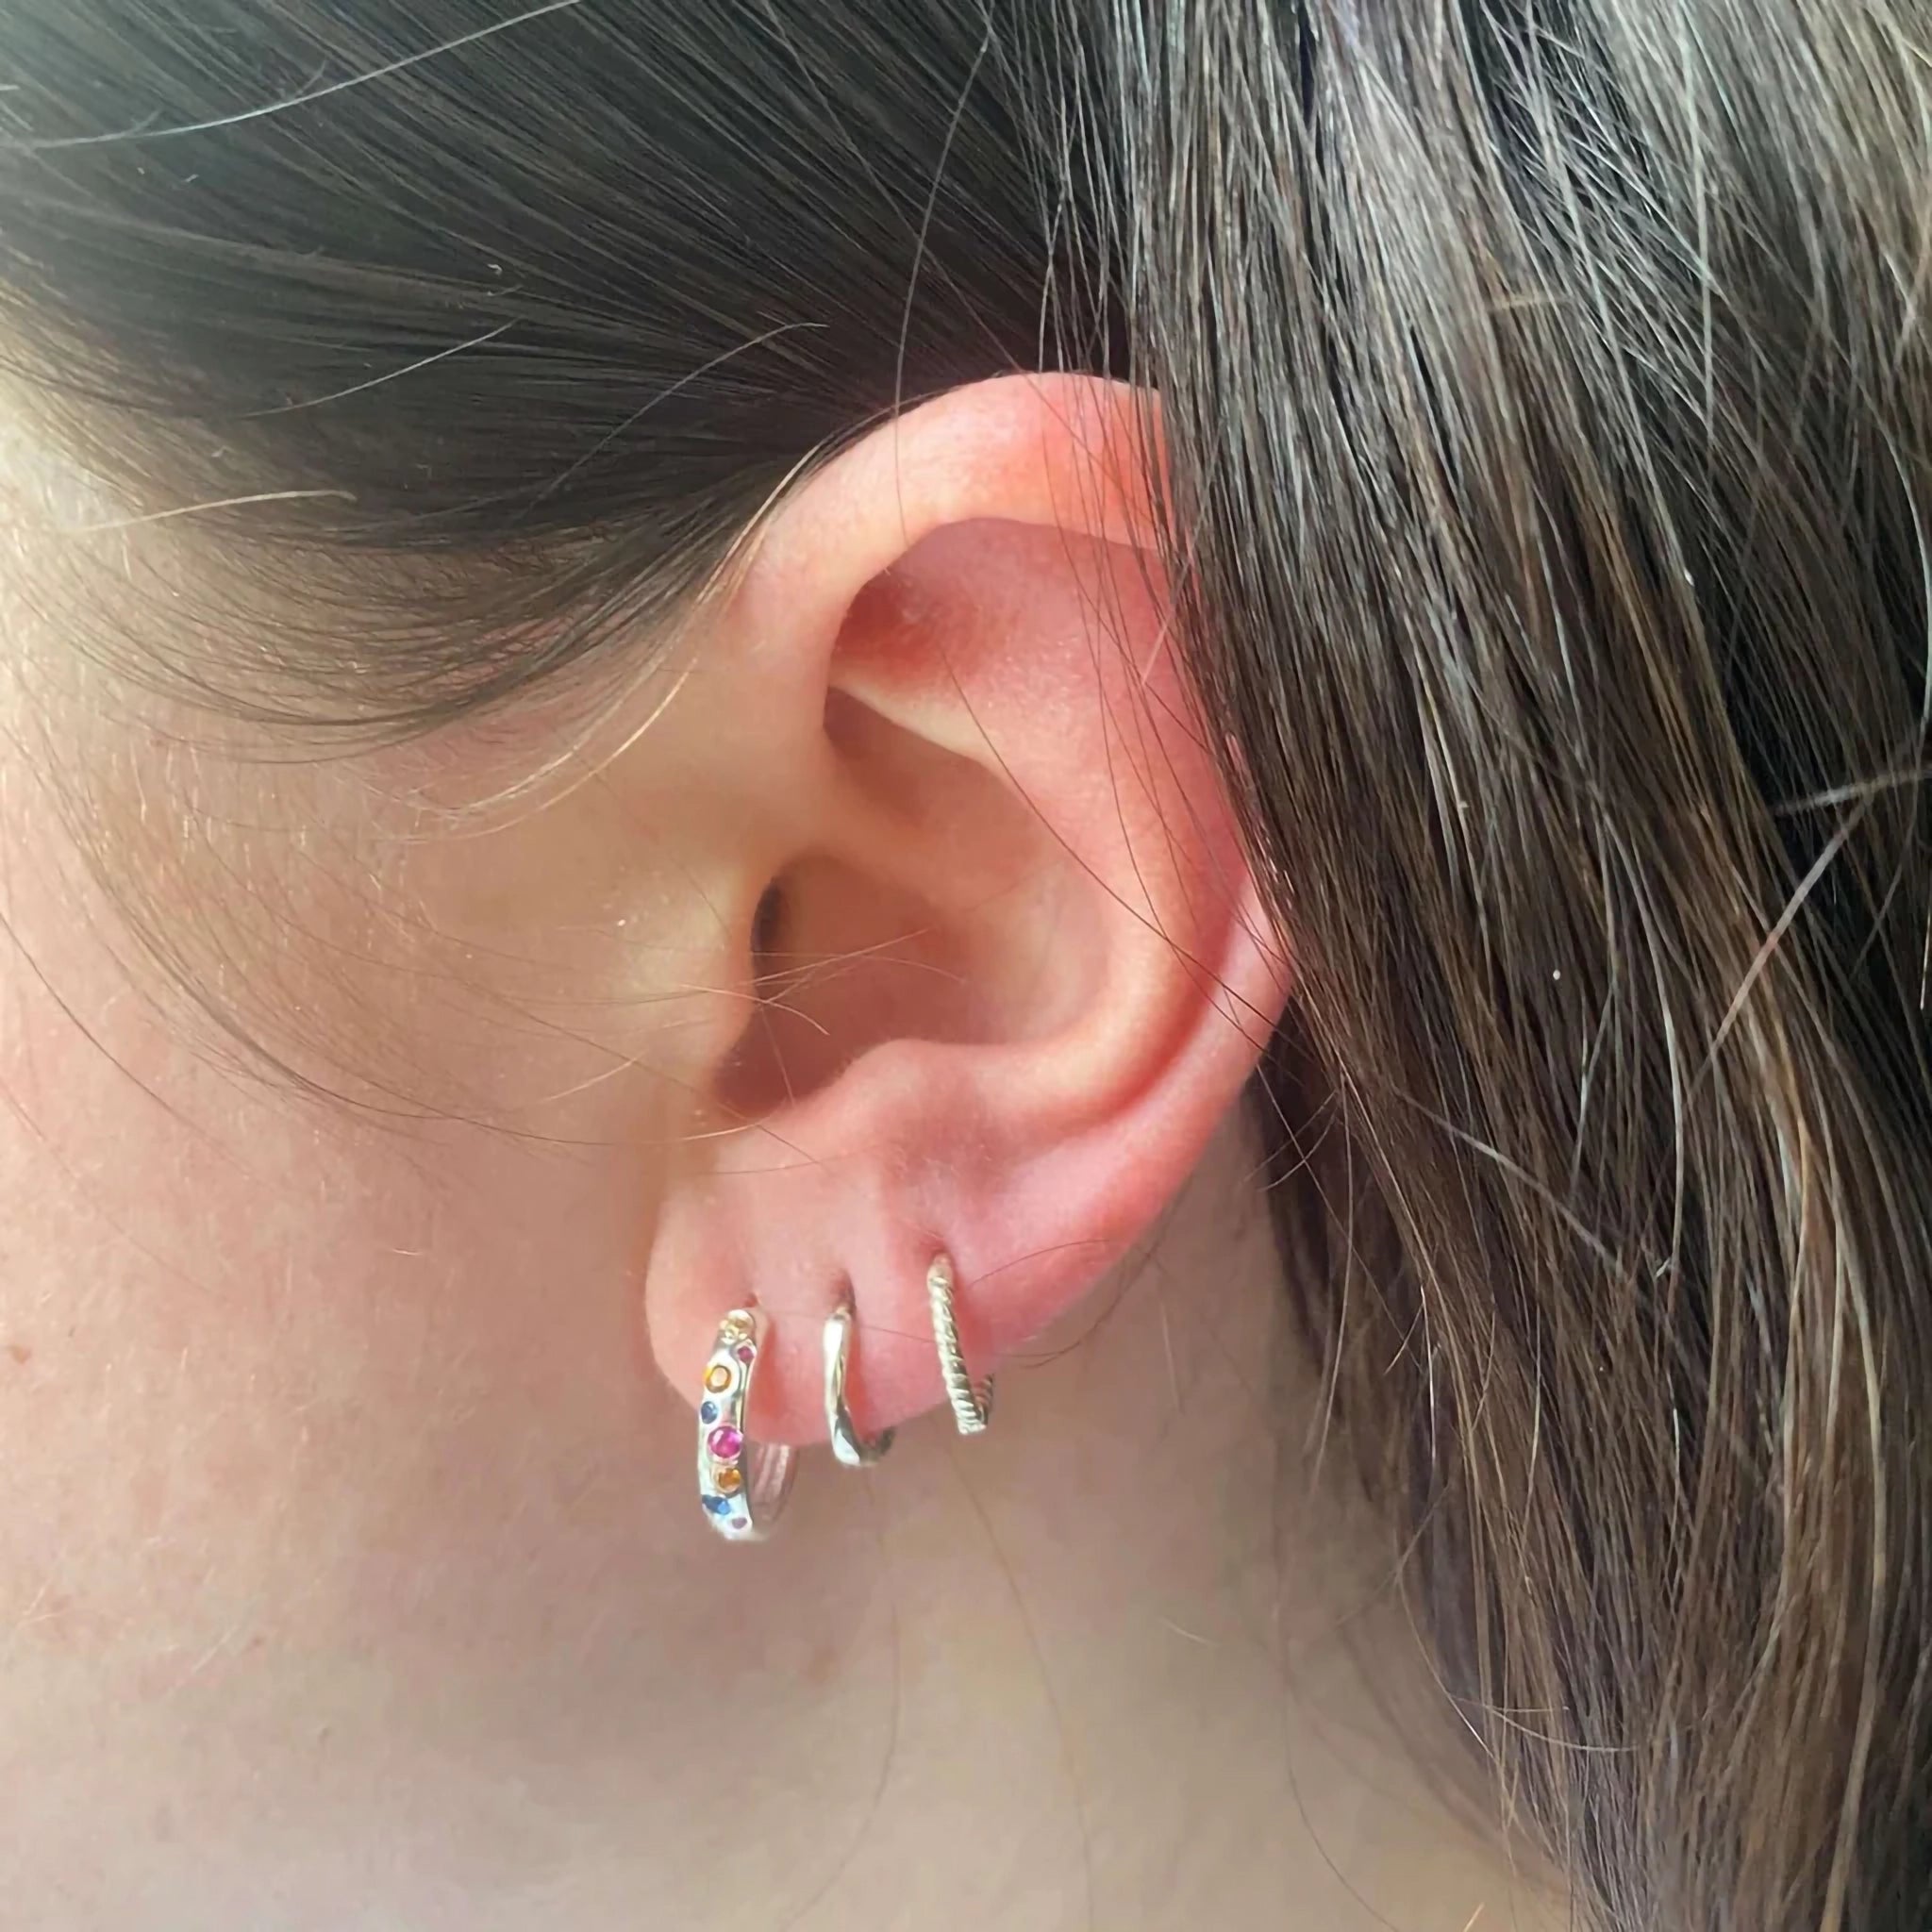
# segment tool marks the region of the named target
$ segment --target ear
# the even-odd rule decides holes
[[[709,624],[690,681],[717,718],[713,789],[735,786],[741,834],[725,926],[737,934],[738,1022],[706,1074],[707,1097],[665,1196],[648,1263],[645,1306],[651,1348],[675,1386],[692,1395],[721,1314],[756,1296],[773,1319],[753,1426],[770,1441],[823,1436],[821,1324],[849,1284],[859,1320],[850,1400],[861,1428],[880,1428],[941,1399],[924,1279],[939,1251],[955,1258],[964,1345],[981,1373],[1073,1303],[1164,1209],[1242,1087],[1277,1017],[1286,984],[1184,676],[1152,539],[1150,413],[1131,391],[1093,379],[1014,377],[960,390],[883,426],[795,488],[763,527]]]

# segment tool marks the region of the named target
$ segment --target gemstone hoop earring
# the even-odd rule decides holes
[[[769,1533],[788,1499],[796,1468],[796,1451],[791,1445],[757,1443],[749,1439],[745,1426],[754,1374],[768,1329],[762,1311],[754,1307],[730,1310],[721,1321],[714,1348],[704,1370],[698,1414],[697,1470],[700,1503],[714,1530],[731,1541],[758,1541]]]

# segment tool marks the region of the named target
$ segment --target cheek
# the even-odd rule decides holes
[[[332,937],[358,928],[356,958],[312,956],[326,998],[357,1007],[363,1024],[391,1043],[386,1073],[405,1074],[412,1096],[429,1109],[554,1140],[635,1138],[648,1116],[675,1134],[680,1101],[744,1022],[750,908],[738,904],[742,868],[730,862],[735,828],[724,805],[680,778],[675,764],[647,754],[531,796],[448,811],[387,798],[311,888],[318,917],[303,923]],[[345,811],[324,805],[337,824]]]
[[[547,954],[441,933],[427,917],[372,923],[349,959],[328,958],[342,930],[281,924],[275,991],[339,1003],[341,1021],[370,1039],[378,999],[444,1016],[368,1113],[308,1101],[283,1085],[237,1079],[208,1058],[206,1036],[129,991],[122,963],[93,951],[64,904],[32,902],[17,870],[8,908],[30,932],[42,977],[14,969],[2,979],[0,1182],[14,1208],[0,1230],[0,1449],[13,1503],[0,1522],[0,1625],[17,1634],[0,1724],[58,1707],[50,1673],[113,1686],[130,1718],[256,1695],[325,1659],[422,1641],[455,1670],[478,1648],[573,1647],[556,1621],[589,1600],[597,1562],[649,1564],[652,1520],[637,1500],[638,1469],[672,1465],[636,1369],[636,1243],[656,1218],[663,1164],[682,1129],[675,1086],[621,1062],[621,1023],[594,1056],[530,990],[504,994],[499,955],[569,964],[559,937]],[[606,956],[609,983],[647,1041],[671,1008],[659,982],[627,979]],[[432,1076],[449,1091],[494,1083],[490,1113],[426,1102]],[[521,1058],[522,1107],[514,1081],[491,1070]],[[414,976],[439,991],[397,994]]]
[[[731,987],[750,910],[735,911],[708,845],[735,828],[659,761],[653,793],[587,781],[548,805],[473,824],[348,763],[261,775],[208,763],[110,792],[113,887],[168,947],[181,974],[280,1060],[361,1108],[302,1096],[285,1078],[236,1079],[233,1046],[137,944],[98,945],[115,916],[79,892],[51,809],[23,810],[24,787],[1,798],[5,908],[34,967],[0,963],[0,1188],[13,1207],[0,1229],[0,1456],[10,1501],[0,1520],[0,1626],[13,1637],[0,1694],[0,1790],[23,1790],[56,1764],[82,1790],[127,1790],[151,1737],[157,1763],[187,1760],[180,1740],[265,1713],[249,1776],[269,1780],[275,1740],[312,1738],[307,1700],[320,1694],[335,1725],[366,1669],[372,1713],[403,1684],[399,1728],[426,1709],[464,1711],[555,1659],[559,1679],[607,1644],[650,1664],[691,1525],[683,1489],[658,1502],[647,1476],[689,1465],[686,1418],[638,1375],[636,1257],[649,1242],[667,1170],[689,1128],[691,1074],[744,1019]],[[407,1759],[408,1736],[378,1749],[338,1740],[347,1765]],[[532,1707],[562,1707],[561,1681],[530,1692]]]

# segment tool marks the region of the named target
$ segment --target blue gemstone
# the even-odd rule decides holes
[[[720,1412],[717,1403],[708,1400],[701,1405],[700,1417],[703,1423],[708,1424],[717,1421]]]
[[[729,1499],[722,1496],[708,1496],[702,1499],[704,1507],[709,1512],[715,1515],[724,1515],[732,1507]]]

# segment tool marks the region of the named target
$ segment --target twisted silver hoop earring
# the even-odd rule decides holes
[[[943,1253],[935,1257],[928,1270],[927,1288],[935,1341],[941,1374],[959,1434],[969,1436],[983,1432],[990,1423],[993,1397],[993,1378],[990,1376],[975,1390],[958,1336],[955,1307],[955,1275],[951,1258]]]
[[[856,1318],[849,1293],[826,1320],[824,1330],[824,1400],[828,1435],[834,1455],[842,1465],[857,1469],[877,1463],[891,1449],[896,1432],[890,1427],[869,1441],[858,1434],[849,1412],[844,1394]]]
[[[698,1416],[697,1474],[701,1506],[713,1527],[729,1541],[758,1541],[770,1532],[788,1498],[797,1464],[793,1446],[753,1442],[746,1435],[745,1424],[754,1373],[768,1332],[764,1314],[755,1306],[729,1311],[720,1324],[714,1347],[703,1373]]]

